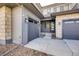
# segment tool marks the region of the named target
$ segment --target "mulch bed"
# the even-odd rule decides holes
[[[14,44],[9,44],[5,45],[0,45],[0,55],[8,51],[17,46],[19,46],[6,54],[4,55],[7,56],[48,56],[48,54],[35,50],[28,48],[18,45]]]
[[[47,54],[42,52],[37,51],[32,49],[21,46],[19,46],[19,47],[15,49],[7,54],[5,55],[8,56],[47,56]]]
[[[5,45],[0,45],[0,55],[1,55],[7,51],[8,51],[13,48],[17,46],[18,45],[12,44],[9,44]]]

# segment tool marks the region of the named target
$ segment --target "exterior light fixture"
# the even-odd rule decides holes
[[[28,22],[28,18],[24,18],[26,19],[23,21]]]

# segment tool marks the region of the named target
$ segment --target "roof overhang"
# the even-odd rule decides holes
[[[23,3],[24,6],[33,13],[39,18],[42,19],[44,18],[43,14],[35,7],[33,3],[24,3],[26,4]]]
[[[56,16],[69,14],[75,13],[79,13],[79,9],[76,9],[72,10],[64,11],[60,12],[52,13],[52,16]]]
[[[43,14],[35,7],[33,3],[0,3],[0,7],[5,6],[9,6],[7,7],[13,8],[17,6],[23,5],[25,7],[31,12],[37,16],[37,17],[41,19],[44,18]]]

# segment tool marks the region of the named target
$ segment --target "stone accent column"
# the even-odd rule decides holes
[[[7,7],[5,7],[5,35],[6,43],[12,43],[11,32],[11,8]]]
[[[2,6],[0,9],[0,44],[12,43],[11,42],[11,9],[5,6]]]
[[[5,44],[5,7],[4,6],[0,8],[0,44]]]

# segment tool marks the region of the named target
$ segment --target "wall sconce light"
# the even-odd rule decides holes
[[[26,19],[23,21],[28,22],[28,18],[24,18]]]

